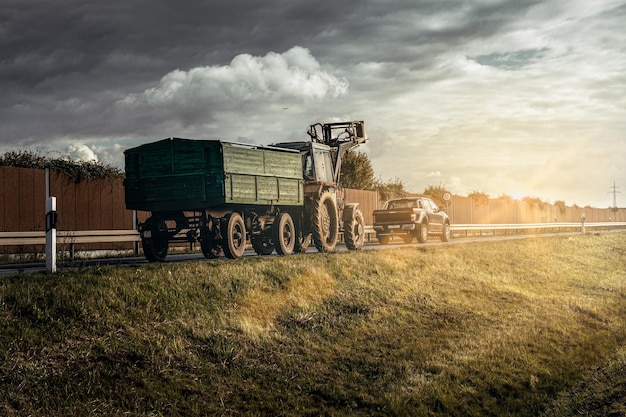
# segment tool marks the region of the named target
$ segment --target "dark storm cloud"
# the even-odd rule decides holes
[[[528,160],[559,154],[562,140],[577,140],[582,150],[589,143],[623,159],[624,92],[626,64],[624,31],[626,8],[620,1],[502,0],[363,0],[357,1],[311,0],[176,0],[2,0],[0,20],[0,153],[15,147],[48,145],[88,158],[93,155],[118,164],[124,148],[145,141],[173,135],[270,143],[300,137],[310,122],[343,118],[366,119],[372,139],[366,146],[382,178],[407,175],[409,187],[418,192],[435,174],[460,189],[493,192],[493,181],[503,162],[518,166],[501,180],[510,185],[515,172],[523,172]],[[420,171],[431,178],[417,178],[415,173],[406,173],[420,155],[431,156],[419,161]],[[466,163],[485,157],[499,164],[465,169]],[[543,172],[554,166],[569,167],[556,156]],[[514,179],[523,186],[524,175]],[[595,170],[617,165],[614,161]],[[549,143],[548,149],[533,145]],[[496,186],[495,192],[509,191]]]
[[[4,93],[0,100],[0,120],[5,126],[2,142],[32,143],[54,136],[133,134],[133,126],[150,117],[139,114],[123,120],[103,120],[103,115],[115,117],[111,110],[115,103],[132,94],[140,94],[151,88],[157,88],[160,79],[173,71],[225,65],[240,54],[263,56],[271,51],[280,53],[298,45],[309,49],[319,62],[339,68],[365,62],[408,64],[417,68],[428,66],[442,45],[464,42],[466,37],[489,36],[532,3],[517,1],[506,6],[459,3],[455,1],[339,2],[333,1],[273,1],[269,2],[180,0],[176,2],[148,0],[128,1],[33,1],[9,0],[4,2],[0,23],[0,86]],[[187,107],[181,110],[180,118],[190,121],[212,116],[208,112]],[[389,76],[398,77],[399,72],[387,70]]]

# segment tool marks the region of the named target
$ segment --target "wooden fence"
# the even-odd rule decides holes
[[[570,222],[580,223],[583,213],[587,222],[626,222],[626,209],[622,208],[615,210],[607,208],[603,209],[587,207],[568,207],[562,208],[549,204],[528,203],[524,201],[503,199],[490,199],[487,204],[479,205],[469,197],[453,196],[447,207],[447,212],[451,219],[452,224],[514,224]]]
[[[71,232],[126,230],[133,230],[133,210],[126,210],[122,178],[93,179],[84,179],[80,182],[62,173],[51,170],[47,184],[45,170],[28,168],[0,167],[0,233],[9,232],[41,232],[45,230],[45,203],[47,192],[57,198],[58,232],[78,250],[104,250],[133,249],[133,242],[100,241],[94,239],[89,243],[83,243],[66,236],[75,236]],[[345,189],[345,201],[359,203],[367,224],[372,224],[372,213],[378,202],[377,192]],[[0,245],[0,252],[9,253],[44,253],[46,248],[35,243],[27,245]],[[137,212],[138,221],[143,221],[149,216],[148,212]]]

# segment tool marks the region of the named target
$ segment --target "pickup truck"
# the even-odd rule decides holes
[[[373,211],[373,223],[379,244],[384,245],[388,244],[391,237],[400,236],[405,243],[411,243],[415,237],[421,243],[425,243],[430,235],[440,236],[441,241],[446,242],[450,241],[450,221],[446,213],[439,208],[430,198],[418,196],[392,199],[386,202],[382,209]]]

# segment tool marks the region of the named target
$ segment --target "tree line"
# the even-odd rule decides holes
[[[340,184],[345,188],[368,190],[378,192],[380,200],[384,201],[394,198],[407,196],[413,194],[406,189],[402,180],[397,177],[386,181],[376,177],[370,159],[366,154],[359,152],[350,152],[344,158],[342,165],[342,171],[340,179]],[[428,185],[421,194],[428,196],[434,200],[439,206],[446,205],[442,199],[443,194],[447,191],[444,185]],[[491,198],[488,194],[478,191],[472,191],[466,196],[472,199],[476,207],[483,207],[488,205]],[[526,202],[529,206],[535,206],[542,208],[549,203],[538,198],[526,196],[522,200]],[[554,204],[563,214],[566,209],[566,203],[561,200],[557,200]],[[502,194],[497,199],[513,201],[512,197],[506,194]]]

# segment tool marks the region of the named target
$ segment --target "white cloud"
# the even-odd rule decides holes
[[[237,108],[247,103],[263,101],[273,102],[287,100],[308,101],[339,97],[348,91],[347,79],[339,78],[329,72],[322,70],[321,66],[307,49],[296,46],[282,54],[271,52],[259,58],[248,54],[237,55],[228,66],[210,66],[193,68],[187,71],[175,70],[163,76],[158,85],[138,94],[129,95],[117,104],[125,107],[171,108],[173,111],[185,113],[193,109],[203,108],[208,113],[226,109]]]
[[[76,143],[68,145],[65,151],[67,155],[71,160],[76,161],[98,161],[98,157],[94,151],[88,146],[83,144]]]

